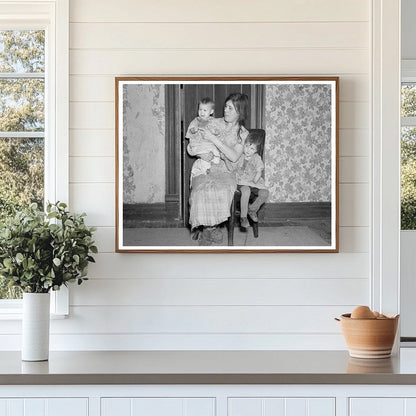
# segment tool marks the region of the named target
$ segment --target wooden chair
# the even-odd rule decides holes
[[[231,202],[230,216],[227,223],[228,233],[228,246],[233,246],[233,242],[235,222],[235,217],[240,215],[239,209],[239,203],[241,196],[240,190],[236,190],[234,196],[232,203]],[[258,148],[258,153],[262,159],[264,155],[265,137],[265,130],[261,129],[250,129],[249,132],[259,137],[260,144]],[[253,229],[253,234],[255,238],[258,238],[258,222],[255,222],[248,218],[251,225]],[[258,195],[258,190],[252,188],[249,201],[251,203]]]

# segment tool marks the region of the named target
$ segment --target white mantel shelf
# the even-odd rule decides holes
[[[20,352],[0,352],[0,385],[98,385],[109,384],[113,385],[138,384],[361,384],[416,385],[416,349],[402,349],[400,353],[388,359],[366,360],[350,358],[347,351],[91,351],[51,352],[49,362],[22,362]]]

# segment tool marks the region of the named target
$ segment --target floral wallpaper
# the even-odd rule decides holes
[[[322,202],[331,200],[331,86],[322,84],[278,84],[280,85],[266,85],[265,112],[266,145],[265,150],[265,173],[266,183],[270,192],[269,202]]]
[[[147,85],[127,84],[123,86],[123,123],[124,127],[123,136],[123,203],[151,203],[164,202],[165,192],[165,109],[164,86],[156,84]]]

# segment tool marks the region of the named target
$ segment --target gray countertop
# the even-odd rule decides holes
[[[0,352],[0,385],[8,385],[111,384],[416,384],[416,349],[402,349],[399,353],[388,359],[355,359],[348,356],[348,351],[91,351],[51,352],[48,362],[22,362],[20,352]]]

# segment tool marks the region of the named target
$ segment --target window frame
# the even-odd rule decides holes
[[[69,0],[0,0],[0,30],[45,30],[46,34],[45,41],[45,182],[45,201],[69,202]],[[69,311],[69,297],[67,288],[63,287],[58,291],[51,291],[51,313],[58,316],[67,315]],[[0,319],[7,319],[20,318],[22,311],[21,300],[0,300]]]
[[[411,83],[416,84],[416,60],[403,60],[402,63],[401,86],[405,83]],[[401,127],[416,127],[416,116],[410,117],[405,117],[401,116]]]

